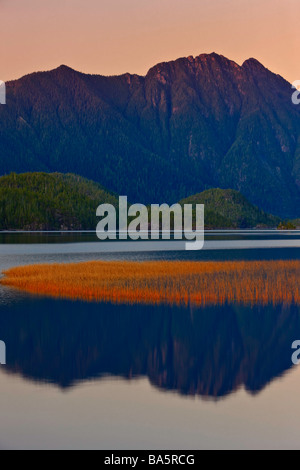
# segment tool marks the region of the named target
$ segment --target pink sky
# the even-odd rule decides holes
[[[202,53],[218,52],[241,64],[246,58],[255,57],[271,70],[282,75],[291,82],[300,78],[300,61],[296,46],[299,28],[298,12],[299,8],[299,0],[0,0],[1,23],[0,36],[0,79],[6,81],[34,71],[51,69],[63,64],[83,72],[109,75],[130,72],[144,75],[150,67],[159,62]]]

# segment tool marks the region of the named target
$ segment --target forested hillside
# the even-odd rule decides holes
[[[35,173],[17,174],[13,173],[0,178],[0,230],[95,230],[99,220],[96,216],[96,210],[99,205],[105,203],[112,204],[117,210],[119,202],[118,196],[109,192],[97,183],[72,174],[59,174]],[[252,228],[258,226],[276,227],[280,221],[279,218],[266,214],[251,204],[246,198],[236,191],[230,190],[212,189],[180,201],[180,204],[205,204],[205,227],[210,228]]]
[[[205,226],[208,228],[254,228],[258,226],[265,227],[275,227],[280,223],[280,218],[267,214],[252,204],[240,193],[234,190],[214,188],[192,196],[179,202],[182,204],[205,204]]]
[[[0,230],[16,229],[31,230],[76,230],[95,229],[97,223],[96,210],[99,204],[107,202],[114,205],[118,205],[118,198],[104,189],[98,184],[75,175],[55,173],[54,174],[38,173],[17,174],[13,173],[0,178]]]

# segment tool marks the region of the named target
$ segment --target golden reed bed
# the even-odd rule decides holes
[[[256,304],[300,303],[300,290],[299,286],[300,272],[300,261],[200,262],[174,262],[170,261],[148,262],[106,262],[102,261],[72,264],[59,264],[37,265],[14,268],[5,272],[5,277],[1,280],[2,284],[20,289],[31,293],[56,297],[72,299],[80,299],[88,301],[109,301],[114,303],[147,304],[175,304],[214,305],[234,302]]]

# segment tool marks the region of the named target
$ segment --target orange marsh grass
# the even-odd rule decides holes
[[[66,264],[35,265],[13,268],[6,271],[1,283],[30,293],[69,299],[81,299],[87,301],[107,301],[115,303],[144,304],[175,304],[214,305],[234,302],[253,304],[300,303],[300,290],[299,286],[300,272],[300,261],[258,261],[194,262],[169,261],[147,262],[115,262],[107,261]]]

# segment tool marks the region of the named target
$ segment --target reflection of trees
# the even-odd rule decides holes
[[[79,381],[103,376],[107,374],[127,378],[147,375],[153,385],[168,390],[173,390],[183,394],[222,397],[243,385],[252,393],[259,392],[269,382],[291,367],[291,343],[300,337],[300,324],[299,307],[294,306],[262,307],[229,306],[202,308],[192,308],[140,306],[120,306],[53,300],[29,299],[0,308],[0,334],[7,346],[7,369],[12,372],[20,373],[27,378],[52,382],[62,387],[69,387]]]

